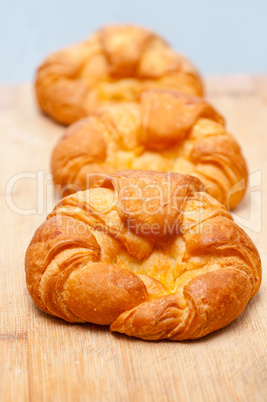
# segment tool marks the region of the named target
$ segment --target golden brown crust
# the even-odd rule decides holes
[[[191,176],[144,171],[122,171],[96,182],[93,188],[84,192],[79,192],[62,199],[35,234],[27,250],[25,262],[27,286],[34,301],[43,311],[71,322],[90,322],[105,325],[111,325],[110,329],[133,336],[153,340],[166,338],[174,340],[194,339],[204,336],[229,324],[242,312],[248,302],[258,291],[261,280],[261,264],[258,252],[251,240],[233,221],[227,209],[202,190],[203,186],[199,180]]]
[[[197,71],[188,60],[173,51],[164,40],[154,33],[138,26],[120,25],[103,27],[87,40],[54,54],[47,58],[39,68],[37,72],[35,88],[39,105],[42,110],[56,120],[64,124],[70,124],[92,112],[97,107],[122,100],[133,101],[142,91],[152,88],[160,88],[175,89],[186,93],[203,96],[203,87],[201,79]]]
[[[54,149],[52,157],[52,171],[55,183],[66,195],[72,192],[89,188],[98,176],[93,173],[111,173],[117,170],[126,169],[138,169],[176,172],[193,175],[202,180],[206,186],[206,191],[230,209],[234,208],[243,198],[247,183],[247,168],[239,146],[234,139],[226,130],[223,119],[209,103],[203,99],[174,91],[158,90],[152,90],[142,93],[140,104],[132,103],[123,103],[100,108],[94,114],[71,125]]]

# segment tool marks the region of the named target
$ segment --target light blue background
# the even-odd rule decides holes
[[[233,73],[237,72],[260,73],[267,73],[267,0],[226,0],[222,1],[214,0],[176,0],[97,0],[91,1],[87,0],[0,0],[0,81],[11,82],[23,81],[32,79],[37,66],[49,53],[62,47],[87,37],[92,31],[107,23],[118,22],[128,22],[143,25],[157,31],[167,39],[175,48],[188,56],[199,68],[204,73]]]

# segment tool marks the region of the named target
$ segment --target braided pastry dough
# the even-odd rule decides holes
[[[52,171],[55,184],[62,188],[65,195],[77,191],[87,189],[97,177],[97,173],[111,173],[115,171],[125,169],[167,171],[193,175],[199,178],[206,186],[206,191],[230,209],[235,207],[244,196],[247,183],[247,171],[246,164],[239,147],[235,140],[226,130],[223,119],[208,102],[200,98],[173,91],[159,90],[151,90],[141,94],[141,103],[124,103],[109,105],[98,109],[94,114],[71,125],[56,146],[52,156]]]
[[[97,107],[119,101],[134,101],[139,93],[150,88],[159,88],[176,89],[183,92],[200,96],[203,96],[203,88],[201,79],[197,71],[187,59],[173,51],[161,37],[143,28],[136,26],[115,26],[103,27],[87,40],[54,54],[47,58],[37,71],[36,84],[36,94],[41,109],[57,121],[66,124],[70,124],[87,115]]]
[[[202,183],[192,176],[144,171],[123,171],[96,183],[94,188],[68,196],[62,200],[35,233],[26,253],[26,277],[28,290],[37,306],[47,313],[70,322],[89,322],[104,325],[110,325],[110,329],[132,336],[152,340],[167,338],[174,340],[194,339],[204,336],[229,324],[241,313],[249,301],[258,291],[261,279],[261,262],[256,248],[245,232],[234,223],[227,209],[204,191]]]

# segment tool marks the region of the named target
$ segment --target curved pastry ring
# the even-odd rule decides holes
[[[234,320],[243,310],[248,302],[258,291],[261,279],[261,264],[257,249],[244,231],[235,224],[227,210],[203,190],[201,182],[196,178],[185,175],[138,171],[124,171],[113,175],[95,184],[95,188],[71,195],[62,200],[35,233],[26,253],[26,276],[28,289],[34,301],[43,311],[71,322],[89,322],[111,326],[110,330],[141,338],[153,340],[166,338],[176,340],[199,338],[225,326]]]
[[[187,59],[173,51],[162,38],[152,32],[137,26],[121,25],[104,27],[98,31],[87,40],[60,51],[47,58],[39,68],[37,72],[35,87],[38,101],[42,110],[56,120],[65,124],[70,124],[92,112],[97,107],[120,101],[134,101],[140,92],[153,88],[160,88],[175,89],[187,93],[200,96],[204,95],[202,81],[197,71]]]
[[[97,173],[111,173],[115,171],[125,169],[167,171],[193,175],[199,178],[206,185],[206,191],[230,209],[234,208],[243,198],[246,188],[248,175],[245,161],[242,155],[240,148],[233,137],[226,130],[223,119],[206,100],[174,91],[158,90],[151,90],[141,94],[141,103],[123,103],[111,105],[98,109],[94,114],[71,125],[56,146],[52,156],[52,170],[55,184],[63,188],[65,195],[72,192],[87,189],[97,177]]]

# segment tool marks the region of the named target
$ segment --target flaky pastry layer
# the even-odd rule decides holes
[[[27,250],[25,262],[27,287],[36,305],[48,314],[76,323],[88,322],[110,326],[110,330],[145,339],[153,340],[164,339],[179,340],[199,338],[228,325],[241,313],[249,301],[258,291],[261,280],[261,263],[256,247],[242,229],[235,224],[226,208],[209,195],[203,191],[203,185],[198,179],[191,176],[145,171],[121,171],[107,178],[98,180],[90,190],[73,194],[61,200],[47,219],[36,231]]]
[[[59,186],[59,190],[65,195],[76,191],[88,189],[100,174],[113,172],[124,169],[167,171],[193,175],[199,178],[206,186],[206,191],[230,209],[234,208],[242,199],[246,190],[248,174],[246,164],[239,146],[231,134],[227,132],[223,119],[211,105],[204,99],[190,95],[186,95],[175,91],[157,90],[151,90],[142,93],[140,103],[119,103],[100,108],[88,117],[80,120],[69,127],[53,151],[51,166],[55,184]]]
[[[138,26],[124,25],[106,26],[93,34],[89,39],[58,52],[47,58],[38,69],[35,84],[37,98],[40,108],[55,120],[68,125],[92,112],[97,107],[121,101],[134,101],[142,91],[154,88],[160,88],[175,89],[186,93],[203,96],[203,87],[201,79],[197,71],[187,59],[173,51],[161,37],[154,33]]]

